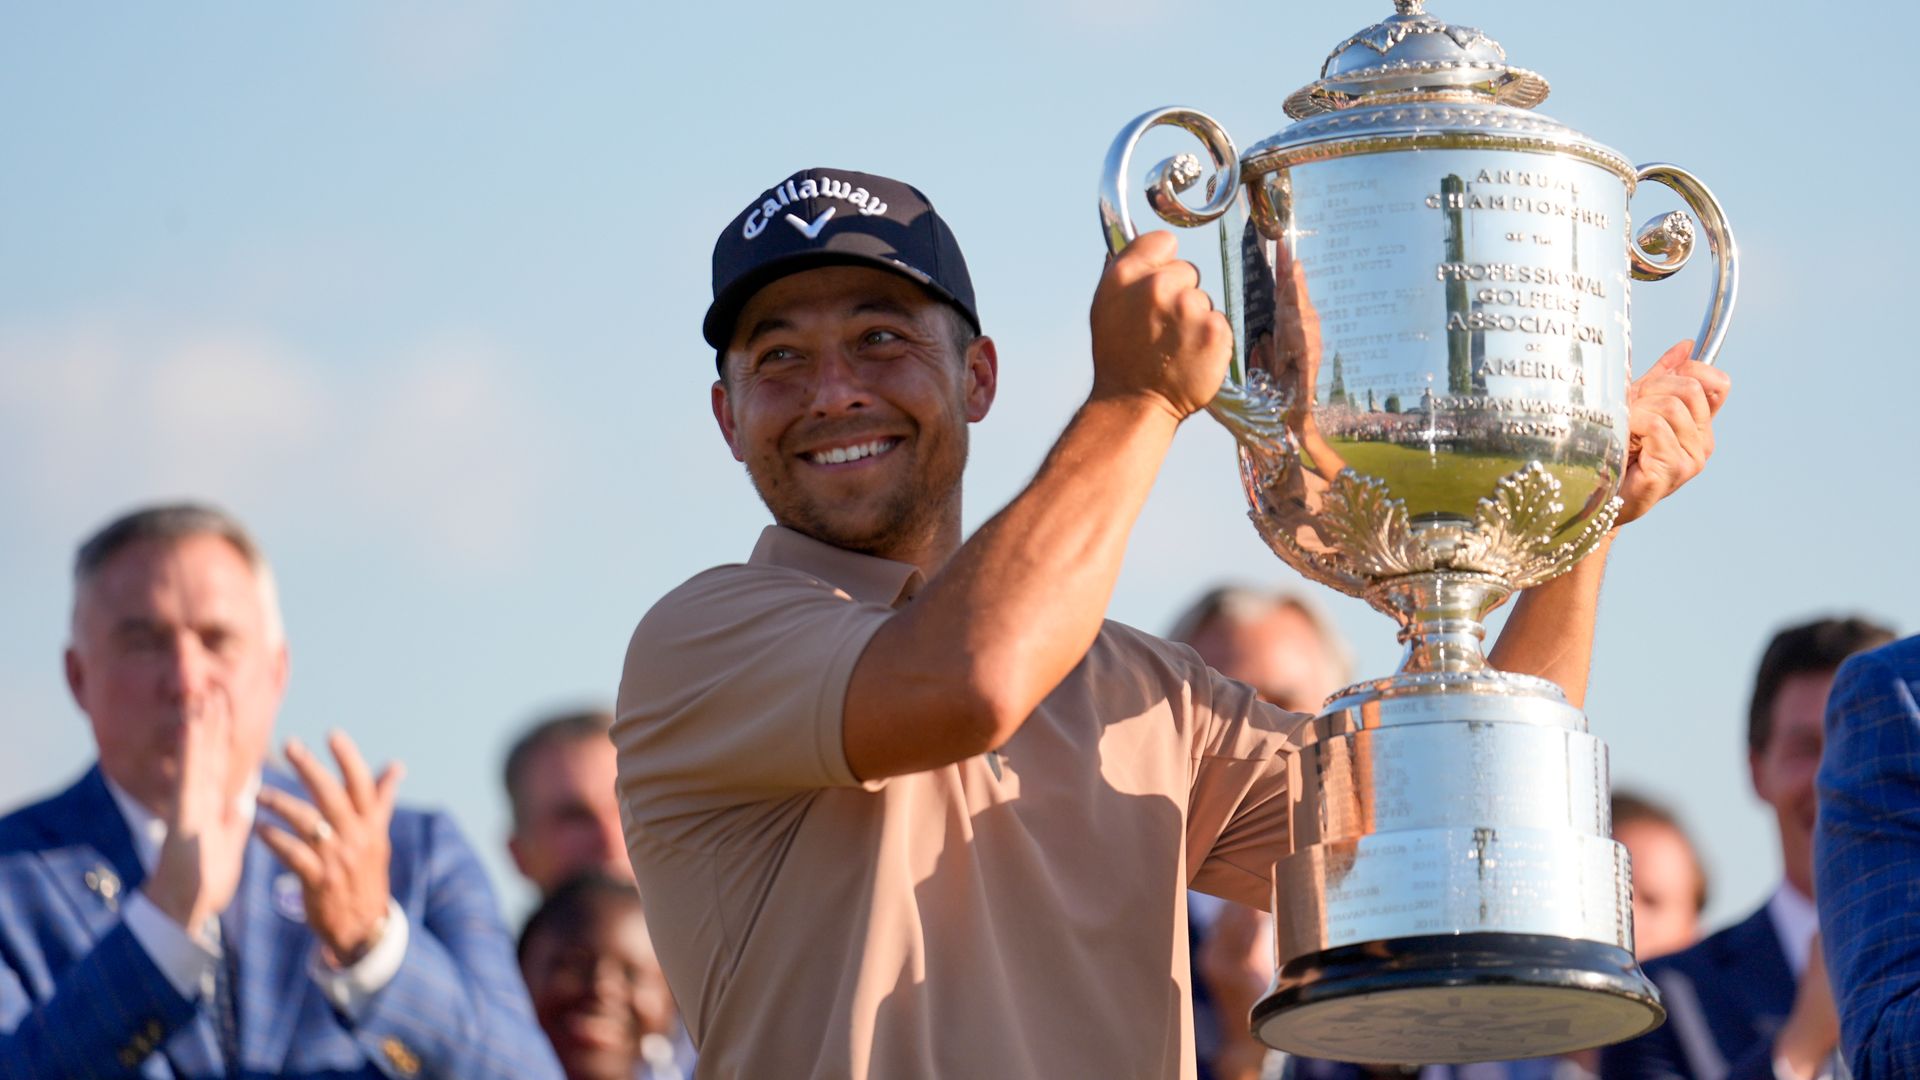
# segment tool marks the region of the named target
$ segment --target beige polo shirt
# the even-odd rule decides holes
[[[998,775],[986,757],[861,785],[842,751],[842,702],[852,669],[874,632],[924,584],[915,567],[851,553],[775,526],[764,533],[748,564],[712,568],[664,597],[640,622],[626,658],[614,731],[627,839],[660,960],[700,1052],[701,1078],[1189,1077],[1194,1074],[1185,889],[1192,887],[1265,908],[1272,863],[1288,846],[1292,732],[1302,718],[1259,702],[1251,689],[1208,670],[1191,650],[1109,622],[1079,665],[1003,747]]]

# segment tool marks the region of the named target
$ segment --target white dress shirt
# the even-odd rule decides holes
[[[1768,901],[1767,910],[1791,970],[1797,982],[1806,969],[1813,940],[1819,929],[1818,913],[1814,901],[1803,895],[1789,883],[1783,880]]]
[[[191,933],[160,910],[141,890],[133,890],[125,902],[123,917],[131,933],[178,992],[191,1001],[207,1001],[213,998],[218,965],[223,954],[217,917]],[[357,963],[341,969],[328,964],[316,948],[309,963],[309,972],[333,1006],[350,1019],[357,1018],[367,1001],[394,978],[404,958],[410,929],[404,911],[390,897],[387,919],[378,940]],[[105,783],[129,830],[137,858],[146,876],[153,874],[167,831],[166,823],[108,778]],[[236,809],[251,825],[260,779],[256,774],[241,795]]]
[[[1768,901],[1767,912],[1797,985],[1805,973],[1814,939],[1819,930],[1818,912],[1814,901],[1802,894],[1784,879]],[[1780,1057],[1772,1062],[1776,1080],[1799,1080],[1798,1074]],[[1814,1073],[1815,1080],[1829,1080],[1837,1074],[1836,1065],[1841,1063],[1836,1051],[1823,1068]]]

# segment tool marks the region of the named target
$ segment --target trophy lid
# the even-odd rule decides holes
[[[1480,30],[1446,23],[1423,10],[1425,0],[1395,0],[1396,14],[1350,38],[1328,56],[1318,81],[1293,93],[1284,104],[1288,116],[1299,119],[1360,104],[1416,98],[1469,98],[1528,109],[1547,98],[1549,87],[1542,75],[1507,64],[1504,48]]]

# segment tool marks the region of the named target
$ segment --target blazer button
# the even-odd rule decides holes
[[[403,1076],[411,1077],[417,1074],[420,1068],[420,1061],[416,1054],[397,1038],[389,1036],[381,1043],[381,1049],[394,1069]]]

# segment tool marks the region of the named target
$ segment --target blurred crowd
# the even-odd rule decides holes
[[[455,823],[396,804],[397,768],[374,774],[345,734],[330,740],[330,759],[292,742],[275,764],[271,732],[288,661],[270,567],[238,521],[205,506],[173,505],[140,511],[111,522],[79,549],[67,679],[96,736],[98,763],[69,789],[0,819],[0,1077],[188,1075],[566,1076],[575,1080],[690,1080],[697,1056],[657,958],[626,850],[609,711],[570,712],[532,722],[504,754],[503,791],[511,811],[510,859],[542,898],[514,938]],[[1659,1030],[1614,1048],[1560,1059],[1411,1068],[1292,1059],[1255,1041],[1245,1018],[1275,976],[1270,915],[1195,892],[1189,900],[1198,1073],[1207,1079],[1420,1077],[1424,1080],[1567,1080],[1591,1077],[1835,1077],[1842,1018],[1823,952],[1815,854],[1825,722],[1837,672],[1851,656],[1892,642],[1892,631],[1860,617],[1808,620],[1776,633],[1751,678],[1746,745],[1754,792],[1772,811],[1783,876],[1760,909],[1703,940],[1708,865],[1674,812],[1646,793],[1613,793],[1613,835],[1631,857],[1635,945],[1670,1014]],[[1228,586],[1201,596],[1168,635],[1282,708],[1311,713],[1352,677],[1347,649],[1311,604],[1291,594]]]

